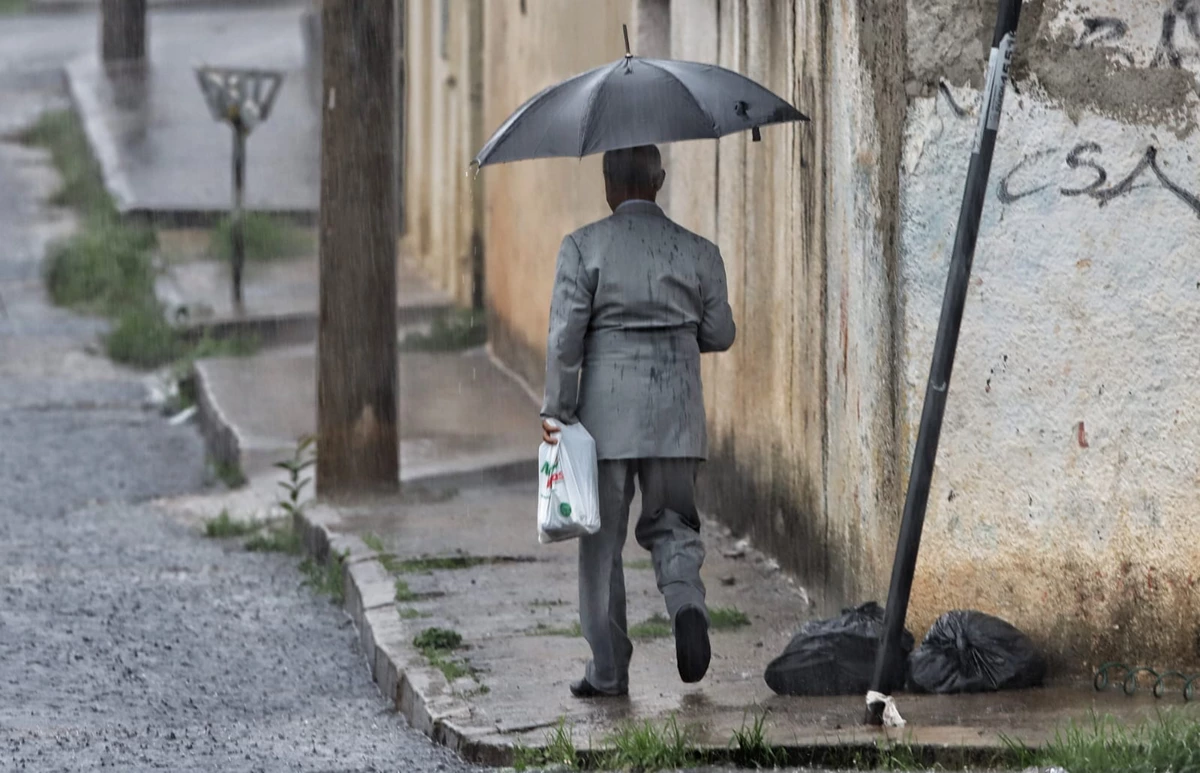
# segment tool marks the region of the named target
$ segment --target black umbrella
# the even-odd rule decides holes
[[[750,129],[759,140],[759,126],[809,119],[766,88],[735,72],[709,64],[631,56],[625,31],[626,55],[622,60],[588,71],[544,90],[522,105],[499,127],[473,161],[479,166],[533,158],[558,157],[580,157],[615,149],[686,140],[713,138]]]

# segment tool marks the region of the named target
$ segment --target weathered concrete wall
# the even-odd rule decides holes
[[[538,390],[544,378],[544,350],[555,261],[562,238],[580,226],[607,215],[599,157],[579,159],[536,160],[485,168],[479,175],[484,187],[487,291],[490,329],[494,351]],[[624,52],[621,24],[630,22],[630,0],[565,4],[554,0],[485,2],[484,127],[488,134],[534,93],[573,74],[620,58]]]
[[[891,290],[897,256],[895,219],[904,110],[902,70],[904,6],[899,2],[852,3],[676,0],[671,10],[673,57],[717,62],[755,78],[817,118],[810,124],[765,129],[762,144],[742,135],[711,143],[687,143],[671,148],[669,160],[675,185],[670,213],[682,223],[717,240],[725,257],[740,340],[733,350],[705,362],[705,392],[713,440],[712,456],[703,476],[706,507],[766,547],[806,581],[826,608],[879,591],[879,545],[887,543],[896,521],[895,307]]]
[[[1180,667],[1200,659],[1200,521],[1199,388],[1200,279],[1194,264],[1200,252],[1200,169],[1197,165],[1197,48],[1182,17],[1164,37],[1165,0],[1033,1],[1024,5],[1017,84],[1005,107],[951,389],[909,622],[918,630],[947,608],[972,607],[999,614],[1035,635],[1063,669],[1081,670],[1110,658]],[[906,453],[915,435],[973,132],[978,93],[958,85],[979,85],[995,3],[911,0],[909,14],[909,92],[917,96],[909,107],[903,176],[901,288]]]
[[[482,222],[478,191],[480,183],[468,174],[469,162],[482,143],[479,104],[482,85],[482,0],[406,0],[407,86],[405,160],[405,237],[400,248],[406,258],[414,261],[433,282],[465,306],[473,301],[477,274],[475,262]]]

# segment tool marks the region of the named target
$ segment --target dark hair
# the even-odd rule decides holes
[[[660,150],[654,145],[644,145],[636,147],[607,151],[603,157],[603,172],[606,179],[617,187],[626,190],[642,190],[655,188],[662,166]]]

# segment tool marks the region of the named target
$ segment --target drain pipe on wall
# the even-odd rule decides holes
[[[867,696],[866,725],[902,726],[904,722],[888,692],[902,687],[905,670],[900,644],[903,633],[951,375],[969,283],[972,264],[1000,120],[1003,99],[1015,46],[1022,0],[1001,0],[987,71],[977,131],[967,176],[927,385],[892,572],[884,622],[884,634],[880,643],[871,688]]]

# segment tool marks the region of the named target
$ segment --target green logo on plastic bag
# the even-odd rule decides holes
[[[562,517],[569,519],[571,517],[572,509],[570,505],[566,502],[561,502],[559,506],[559,511]]]

